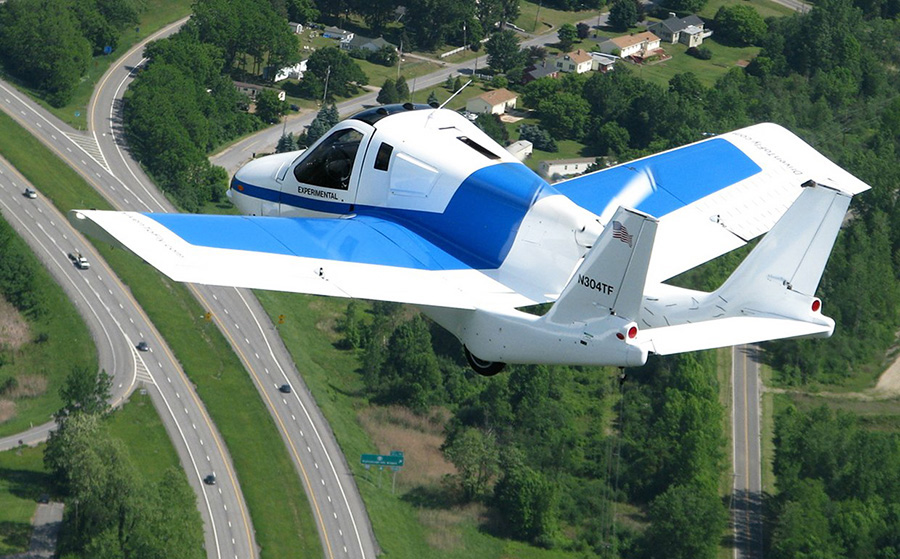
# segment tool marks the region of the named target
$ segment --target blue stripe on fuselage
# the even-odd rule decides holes
[[[649,170],[653,177],[657,190],[638,205],[637,209],[658,218],[760,172],[761,168],[733,144],[721,138],[716,138],[688,146],[554,185],[558,190],[579,205],[599,215],[619,192],[640,173]]]
[[[361,216],[365,215],[399,223],[445,251],[455,259],[475,269],[495,269],[501,265],[510,249],[523,219],[529,208],[540,196],[555,192],[548,184],[521,163],[501,163],[482,168],[466,178],[458,188],[443,213],[395,209],[361,205],[354,206],[272,190],[235,180],[233,186],[240,185],[242,194],[270,201],[275,201],[314,211],[341,214],[353,212]]]

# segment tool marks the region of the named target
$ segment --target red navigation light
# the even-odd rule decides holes
[[[819,312],[821,308],[821,301],[817,298],[815,299],[814,299],[812,303],[811,308],[813,312]]]
[[[631,326],[628,331],[628,338],[633,340],[636,336],[638,332],[638,330],[636,326]]]

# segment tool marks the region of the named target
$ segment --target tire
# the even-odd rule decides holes
[[[478,374],[487,377],[496,375],[505,368],[506,364],[501,362],[495,362],[482,360],[475,356],[464,345],[464,350],[467,361],[470,367]]]

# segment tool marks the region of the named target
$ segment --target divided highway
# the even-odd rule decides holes
[[[0,157],[0,207],[4,216],[27,242],[70,297],[87,323],[97,344],[101,366],[113,377],[114,406],[118,404],[139,385],[147,388],[177,450],[189,482],[197,495],[199,508],[206,526],[205,541],[208,557],[218,559],[255,557],[255,546],[246,510],[231,463],[220,437],[182,370],[163,340],[132,296],[94,249],[39,192],[37,199],[29,199],[21,195],[25,188],[34,188],[7,162]],[[53,424],[48,424],[11,438],[31,444],[44,440]],[[77,269],[67,256],[71,252],[81,252],[92,265],[86,270]],[[202,478],[213,472],[218,475],[219,483],[214,486],[204,485]],[[150,352],[137,352],[135,345],[144,340],[150,345]],[[4,440],[3,448],[16,445],[12,440]]]

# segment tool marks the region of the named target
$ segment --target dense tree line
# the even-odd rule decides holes
[[[41,294],[35,291],[35,278],[36,270],[33,263],[33,257],[27,244],[21,239],[4,219],[0,219],[0,276],[0,295],[20,312],[31,317],[40,316],[49,311]]]
[[[344,347],[361,349],[362,374],[369,397],[376,403],[406,406],[420,414],[440,405],[453,411],[442,450],[457,469],[446,497],[451,502],[480,501],[492,507],[503,521],[499,533],[543,546],[579,550],[588,556],[648,557],[663,541],[673,557],[708,557],[714,553],[724,526],[725,510],[716,490],[723,462],[722,412],[715,385],[715,361],[712,353],[660,360],[621,379],[607,370],[571,367],[515,366],[495,377],[481,378],[466,367],[457,341],[439,327],[395,304],[375,303],[367,312],[360,303],[351,302],[340,324]],[[625,500],[645,506],[652,525],[642,536],[613,523],[613,502]]]
[[[774,464],[779,494],[776,500],[770,554],[777,559],[802,557],[839,558],[890,558],[900,556],[900,435],[863,429],[855,415],[831,412],[824,406],[805,413],[791,406],[776,417],[776,452]]]
[[[96,373],[85,369],[74,369],[59,392],[65,406],[55,414],[58,429],[52,433],[44,455],[45,464],[67,502],[60,556],[73,559],[80,557],[96,559],[159,558],[203,558],[202,527],[192,491],[179,471],[170,469],[160,480],[144,480],[139,475],[121,442],[112,438],[106,430],[103,419],[108,412],[110,378],[103,372]]]
[[[137,22],[143,4],[142,0],[9,0],[0,5],[0,59],[8,71],[27,84],[45,94],[49,102],[55,106],[65,105],[88,67],[91,58],[117,46],[122,29]]]

